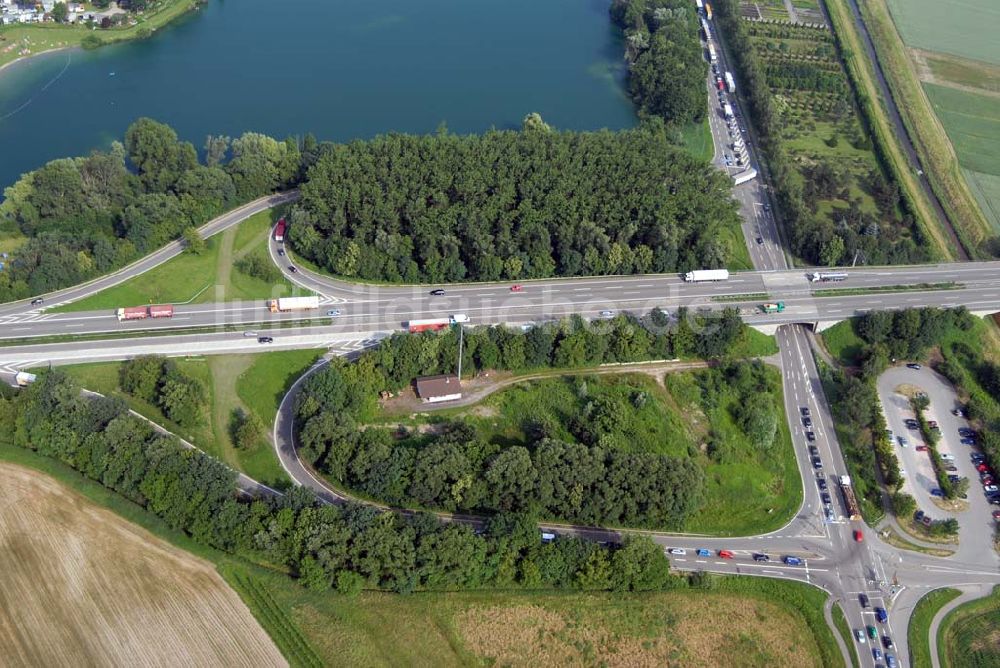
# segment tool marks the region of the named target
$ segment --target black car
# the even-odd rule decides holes
[[[919,364],[915,363],[908,363],[906,366],[911,369],[918,370],[919,370],[923,367]]]
[[[297,271],[298,271],[296,267],[291,265],[287,267],[291,273],[297,273]]]
[[[809,451],[810,455],[814,456],[818,456],[819,454],[818,448],[815,446],[809,446]]]
[[[43,298],[39,297],[40,298],[36,298],[31,301],[31,305],[39,305],[43,304]]]
[[[770,560],[769,556],[765,554],[761,553],[755,553],[753,556],[754,561],[759,562],[769,562]]]
[[[259,336],[257,339],[258,343],[263,344],[269,343],[273,343],[273,337],[267,336]]]
[[[810,410],[808,407],[804,406],[800,409],[802,417],[809,417],[810,415]]]
[[[807,441],[811,442],[815,441],[815,433],[810,430],[805,433],[807,434],[806,435]]]
[[[804,427],[808,428],[812,427],[812,422],[810,417],[806,416],[802,420]]]
[[[859,602],[862,608],[867,608],[869,604],[869,600],[868,596],[864,593],[859,593]]]
[[[882,640],[883,644],[886,649],[892,649],[894,645],[892,640],[889,636],[885,635],[887,636],[883,636]]]
[[[758,245],[762,245],[764,243],[763,238],[758,236],[756,239],[756,242]]]
[[[430,294],[434,296],[441,296],[445,294],[445,290],[441,289],[435,289],[431,291],[430,290]]]
[[[832,501],[830,495],[826,492],[822,492],[821,495],[821,499],[824,504],[830,504]]]
[[[812,459],[812,463],[813,467],[817,469],[821,469],[823,465],[822,464],[820,457],[813,457]]]
[[[826,480],[824,479],[826,478],[818,478],[817,480],[817,484],[819,489],[824,491],[828,489],[828,485]]]
[[[285,255],[285,251],[282,249],[280,247],[277,251],[277,253],[279,256],[283,256]]]

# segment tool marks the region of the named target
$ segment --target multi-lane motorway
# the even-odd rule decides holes
[[[320,309],[301,313],[270,313],[264,300],[176,306],[173,318],[120,322],[108,311],[53,313],[50,307],[73,302],[129,279],[179,254],[181,245],[174,243],[110,276],[45,296],[41,306],[26,301],[0,306],[4,346],[0,346],[0,372],[37,365],[126,358],[149,353],[173,355],[206,354],[307,347],[328,348],[332,354],[350,354],[415,319],[464,313],[473,324],[543,322],[576,313],[598,319],[603,311],[643,313],[658,306],[674,314],[682,306],[695,310],[736,306],[749,324],[776,328],[786,407],[803,483],[803,502],[792,521],[775,532],[755,537],[723,538],[653,534],[660,544],[686,553],[671,555],[674,568],[795,579],[823,587],[841,605],[853,630],[875,625],[896,642],[892,652],[903,666],[909,663],[905,633],[915,601],[930,589],[948,585],[981,592],[1000,582],[1000,562],[995,552],[962,550],[950,560],[893,548],[860,522],[848,520],[831,476],[847,472],[804,326],[834,322],[872,309],[964,305],[977,312],[1000,312],[1000,262],[848,269],[848,280],[836,283],[810,282],[807,270],[790,268],[767,200],[767,186],[760,178],[733,189],[744,220],[743,230],[756,271],[737,273],[718,283],[687,283],[675,275],[555,279],[522,283],[523,291],[512,293],[510,284],[470,284],[439,286],[378,286],[347,283],[300,268],[271,240],[270,255],[289,281],[322,297]],[[285,399],[274,428],[274,442],[283,465],[295,482],[313,488],[329,502],[344,496],[314,475],[296,455],[290,410],[297,384]],[[815,441],[836,510],[832,519],[826,518],[800,415],[808,407],[814,423]],[[201,231],[205,237],[235,224],[257,212],[298,197],[292,192],[260,199],[208,223]],[[731,141],[727,125],[716,112],[718,96],[710,86],[710,123],[718,166]],[[553,525],[556,531],[581,534],[600,540],[617,539],[615,530]],[[764,314],[759,305],[780,300],[786,306],[782,313]],[[874,623],[874,605],[889,609],[888,624]],[[874,665],[870,646],[860,646],[862,666]],[[721,72],[727,70],[725,50],[716,37]],[[788,565],[779,559],[785,555],[798,557],[802,564]],[[745,135],[753,166],[758,166],[749,135]],[[866,594],[872,606],[862,609],[858,595]],[[258,343],[260,332],[274,338],[272,343]],[[740,101],[730,94],[728,101],[741,110]],[[720,549],[732,551],[732,558],[719,557]],[[444,295],[429,294],[440,287]]]

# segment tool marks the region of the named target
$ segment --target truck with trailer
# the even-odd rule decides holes
[[[848,274],[844,272],[817,272],[809,274],[809,279],[813,282],[837,282],[847,280]]]
[[[761,305],[762,312],[769,314],[778,313],[782,313],[785,309],[784,302],[779,301],[775,303],[766,303]]]
[[[711,40],[711,34],[709,25],[707,21],[703,17],[701,20],[701,25],[706,41]]]
[[[704,8],[706,13],[707,19],[712,20],[713,15],[711,6],[709,3],[705,2],[704,4]]]
[[[291,297],[285,297],[269,300],[267,305],[271,313],[307,310],[311,310],[319,308],[319,298],[316,294],[311,296]]]
[[[732,106],[727,102],[723,104],[723,110],[724,114],[727,119],[734,119],[734,112]]]
[[[724,76],[729,93],[736,93],[736,87],[734,79],[732,73],[726,70]]]
[[[287,227],[286,219],[282,218],[281,217],[275,226],[274,233],[274,239],[279,242],[283,242]]]
[[[148,306],[124,307],[116,309],[116,315],[119,321],[139,320],[149,318],[169,318],[173,316],[174,312],[173,305],[150,305]]]
[[[839,484],[848,513],[849,520],[857,520],[861,519],[860,509],[853,490],[850,477],[842,474],[839,478]]]
[[[410,333],[415,333],[425,331],[434,331],[444,329],[452,325],[468,323],[471,319],[465,314],[454,314],[448,317],[428,319],[418,319],[407,321],[407,328]]]
[[[18,371],[15,375],[15,382],[18,387],[24,387],[32,383],[36,380],[36,376],[37,375],[22,371]]]
[[[686,282],[699,282],[722,281],[729,279],[729,271],[726,269],[719,269],[715,270],[697,270],[685,273],[683,277]]]

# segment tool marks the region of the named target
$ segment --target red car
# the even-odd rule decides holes
[[[917,451],[923,452],[928,450],[928,447],[925,445],[919,445],[914,449]]]
[[[718,556],[724,559],[733,559],[734,555],[731,551],[727,550],[721,550],[718,552]]]
[[[855,530],[853,533],[854,540],[859,543],[863,541],[863,533],[859,530]]]
[[[515,285],[510,288],[511,293],[512,292],[521,292],[524,290],[523,286],[519,285]]]
[[[984,472],[988,471],[989,469],[987,465],[983,463],[982,463],[978,465],[977,464],[976,470],[981,473]]]
[[[994,520],[996,520],[1000,521],[1000,510],[994,510],[992,514]]]

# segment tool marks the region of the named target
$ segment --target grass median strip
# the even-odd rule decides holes
[[[922,291],[956,290],[966,288],[964,284],[953,282],[945,282],[943,283],[924,283],[908,285],[876,286],[859,288],[825,289],[813,291],[812,295],[818,297],[829,297],[850,296],[870,294]]]
[[[744,294],[711,296],[711,301],[716,302],[733,302],[756,301],[767,301],[771,298],[769,294],[765,293],[748,293]]]
[[[961,595],[960,591],[950,588],[945,588],[932,591],[919,600],[913,611],[908,630],[908,640],[910,655],[910,663],[914,666],[932,666],[929,641],[929,631],[931,622],[939,610],[948,603]]]

